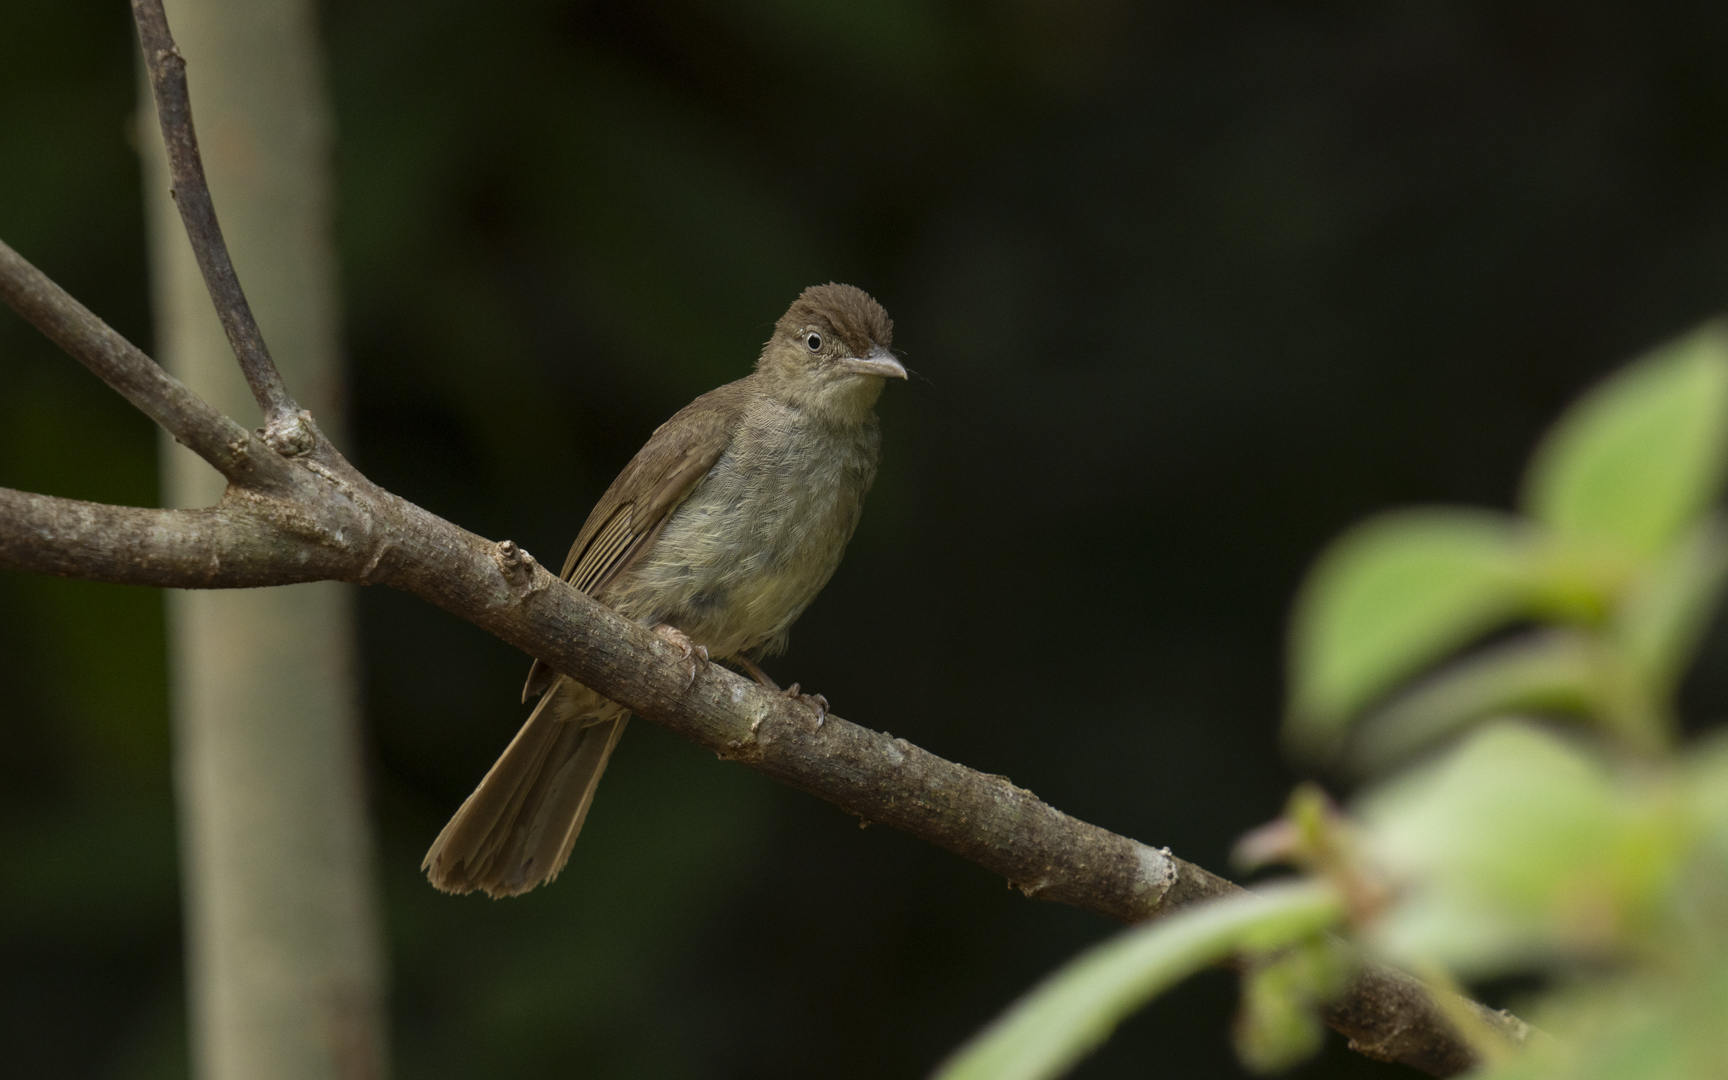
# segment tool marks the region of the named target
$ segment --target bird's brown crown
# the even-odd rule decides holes
[[[808,287],[776,323],[776,337],[791,338],[807,327],[815,327],[825,334],[838,337],[852,356],[863,357],[874,346],[891,348],[893,323],[884,308],[863,290],[850,285],[831,283]]]

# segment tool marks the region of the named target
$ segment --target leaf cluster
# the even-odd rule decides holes
[[[1714,323],[1634,363],[1587,394],[1560,419],[1532,456],[1517,514],[1444,506],[1387,513],[1350,530],[1321,555],[1300,591],[1291,626],[1287,738],[1294,752],[1367,780],[1345,812],[1309,784],[1297,790],[1284,816],[1245,838],[1237,854],[1246,864],[1293,864],[1300,877],[1130,930],[1068,964],[962,1049],[941,1071],[941,1078],[1058,1076],[1106,1036],[1117,1020],[1199,967],[1236,956],[1244,976],[1235,1045],[1249,1068],[1272,1072],[1309,1057],[1321,1043],[1320,1009],[1343,992],[1362,959],[1394,963],[1424,978],[1477,1057],[1476,1075],[1499,1078],[1701,1078],[1728,1076],[1728,736],[1682,741],[1675,692],[1728,582],[1728,530],[1716,508],[1728,462],[1728,327]],[[1542,988],[1520,1007],[1543,1032],[1515,1046],[1491,1030],[1454,989],[1473,979],[1533,975]]]

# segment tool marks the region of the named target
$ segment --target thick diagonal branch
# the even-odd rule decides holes
[[[170,511],[105,506],[0,489],[0,566],[101,581],[188,588],[241,587],[325,579],[393,585],[435,603],[694,742],[872,821],[894,826],[981,864],[1032,896],[1061,901],[1130,923],[1236,891],[1238,887],[1168,853],[1069,817],[1009,781],[948,762],[905,741],[831,717],[819,727],[811,710],[711,664],[691,678],[682,652],[561,582],[511,542],[493,544],[377,487],[346,462],[290,397],[264,344],[233,270],[202,172],[181,59],[158,0],[132,0],[168,152],[175,195],[203,274],[233,349],[267,420],[262,442],[192,393],[1,242],[0,297],[145,413],[220,470],[232,483],[220,506],[208,510]],[[1399,972],[1372,966],[1326,1017],[1362,1053],[1445,1076],[1470,1068],[1474,1056],[1421,984]],[[1514,1018],[1474,1006],[1491,1027],[1520,1042],[1529,1030]]]
[[[515,544],[489,542],[379,489],[332,479],[325,497],[311,507],[265,499],[212,511],[142,511],[0,493],[0,565],[100,580],[187,587],[213,587],[308,579],[316,566],[335,579],[388,584],[420,596],[474,623],[688,739],[872,822],[893,826],[974,861],[1032,896],[1066,903],[1129,923],[1237,891],[1237,886],[1167,852],[1070,817],[1009,782],[943,759],[899,738],[830,716],[819,729],[812,711],[713,664],[701,668],[692,682],[681,651],[556,579]],[[1453,1075],[1471,1066],[1473,1056],[1419,982],[1401,973],[1376,966],[1327,1015],[1330,1023],[1368,1056],[1408,1064],[1437,1075]],[[375,523],[374,539],[356,543],[351,529],[323,530],[322,555],[309,552],[305,538],[286,531],[296,523],[355,513]],[[1483,1019],[1516,1041],[1526,1032],[1520,1021],[1482,1009]]]
[[[387,553],[374,577],[444,607],[687,739],[836,805],[861,819],[893,826],[984,866],[1030,896],[1071,904],[1123,922],[1136,922],[1241,890],[1239,886],[1171,854],[1068,816],[1006,780],[942,759],[904,740],[830,716],[818,728],[814,711],[715,665],[705,665],[692,680],[680,649],[564,584],[510,542],[490,545],[466,532],[463,544],[450,543],[441,520],[403,502],[404,522],[424,514],[427,520],[398,534],[405,542]],[[1324,1010],[1326,1021],[1368,1057],[1406,1064],[1441,1077],[1472,1068],[1475,1056],[1421,982],[1392,968],[1370,964],[1347,995]],[[1467,1002],[1488,1028],[1519,1044],[1529,1036],[1528,1025],[1509,1015]]]
[[[295,458],[280,457],[194,395],[4,245],[0,245],[0,296],[185,443],[222,468],[233,482],[220,507],[201,512],[109,507],[0,490],[0,566],[94,580],[188,588],[230,587],[322,579],[388,584],[431,601],[692,741],[871,821],[891,825],[976,862],[1026,892],[1131,923],[1235,891],[1238,887],[1171,854],[1067,816],[1008,781],[941,759],[905,741],[831,716],[818,728],[813,711],[711,664],[691,677],[681,650],[566,585],[510,541],[494,544],[377,487],[346,463],[307,417],[301,426],[313,445]],[[1325,1016],[1363,1054],[1448,1077],[1472,1067],[1474,1056],[1421,983],[1397,971],[1372,966]],[[1521,1042],[1529,1030],[1517,1019],[1472,1005],[1491,1028]]]
[[[161,0],[131,0],[169,165],[171,192],[190,239],[201,272],[229,342],[245,378],[263,412],[267,440],[283,453],[294,454],[310,449],[311,439],[298,425],[300,409],[289,392],[267,348],[233,266],[206,181],[191,112],[185,62],[171,35]]]

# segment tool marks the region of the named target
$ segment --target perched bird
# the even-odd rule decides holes
[[[877,468],[880,437],[874,406],[887,378],[906,378],[906,370],[890,351],[892,323],[881,305],[855,286],[830,284],[807,288],[779,320],[751,375],[702,395],[660,427],[618,476],[587,518],[564,565],[561,577],[619,613],[683,645],[687,654],[737,662],[770,689],[779,690],[755,662],[784,648],[789,629],[834,573],[852,536]],[[435,887],[452,892],[483,891],[495,897],[520,894],[558,875],[583,824],[598,782],[630,716],[626,708],[535,661],[522,696],[542,695],[522,729],[435,840],[422,864]]]

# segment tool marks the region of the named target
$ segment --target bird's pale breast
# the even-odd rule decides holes
[[[621,613],[644,624],[671,623],[716,657],[769,654],[783,646],[788,629],[831,577],[858,522],[864,498],[874,478],[879,454],[879,430],[873,414],[861,423],[835,426],[779,401],[761,400],[750,404],[726,452],[670,518],[644,559],[606,590],[602,599]]]

